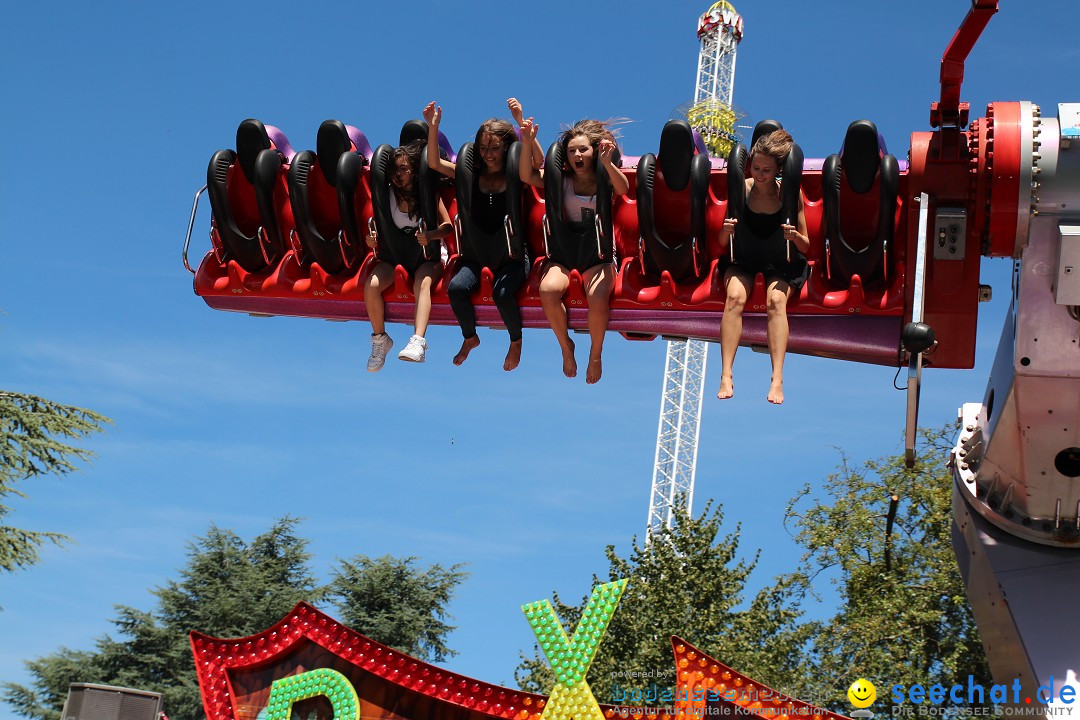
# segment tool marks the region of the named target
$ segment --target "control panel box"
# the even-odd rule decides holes
[[[1080,225],[1070,225],[1060,224],[1059,228],[1060,242],[1057,272],[1053,290],[1055,302],[1060,305],[1080,305]]]
[[[933,250],[933,259],[938,260],[963,260],[965,256],[967,225],[966,210],[961,207],[938,207],[935,216],[935,226],[932,238]]]

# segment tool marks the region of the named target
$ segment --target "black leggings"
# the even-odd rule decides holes
[[[520,309],[517,303],[516,293],[526,280],[525,263],[517,261],[509,261],[494,273],[493,294],[494,300],[512,341],[519,341],[522,337],[522,321]],[[467,339],[476,336],[476,325],[475,312],[470,296],[480,285],[481,267],[468,260],[463,260],[449,285],[448,292],[451,306],[461,328],[463,337]]]

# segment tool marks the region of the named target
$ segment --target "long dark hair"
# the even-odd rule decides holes
[[[410,218],[418,217],[420,212],[419,203],[420,162],[423,149],[426,145],[426,140],[417,140],[394,149],[391,159],[391,163],[393,168],[392,172],[396,174],[397,162],[399,158],[406,158],[412,171],[411,184],[406,188],[401,188],[392,182],[391,183],[399,199],[405,199],[409,209],[408,214]]]
[[[476,149],[478,161],[480,159],[479,152],[479,148],[483,135],[489,134],[497,138],[502,145],[504,150],[503,163],[503,171],[505,169],[510,147],[518,138],[514,130],[514,126],[508,121],[496,118],[490,118],[482,123],[475,136],[474,145]]]

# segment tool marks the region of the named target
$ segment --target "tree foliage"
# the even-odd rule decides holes
[[[17,487],[18,483],[38,475],[66,475],[77,470],[77,461],[89,461],[93,454],[68,442],[84,438],[103,429],[103,425],[112,421],[104,416],[89,410],[57,403],[32,395],[0,391],[0,523],[13,511],[6,503],[7,496],[26,497]],[[0,566],[0,570],[11,572],[35,564],[39,559],[38,551],[42,544],[49,542],[58,544],[68,538],[60,533],[28,530],[0,524]]]
[[[350,583],[363,587],[371,583],[363,568],[343,561],[329,586],[319,585],[311,569],[307,541],[296,534],[297,519],[284,517],[248,544],[231,531],[212,526],[206,535],[188,545],[188,562],[175,579],[151,591],[157,602],[153,612],[120,606],[112,622],[116,633],[99,639],[93,652],[64,649],[26,664],[33,679],[32,688],[6,683],[3,699],[21,716],[38,720],[58,720],[70,682],[90,682],[131,687],[162,692],[164,709],[172,720],[193,720],[204,716],[189,641],[192,629],[215,637],[242,637],[264,630],[280,620],[300,601],[315,603],[326,601],[347,575]],[[444,638],[452,628],[442,622],[453,589],[464,576],[456,567],[449,572],[435,566],[424,573],[412,566],[413,558],[406,561],[384,558],[374,562],[375,567],[402,567],[398,579],[411,590],[374,608],[364,605],[373,599],[362,593],[335,596],[341,618],[381,617],[397,634],[382,636],[382,626],[360,631],[385,644],[438,648],[449,654]],[[414,607],[393,607],[393,602],[414,602],[431,613],[431,623],[416,619]],[[440,581],[437,598],[423,596],[431,577]],[[410,619],[412,624],[395,621],[395,613]]]
[[[635,540],[628,558],[619,557],[613,546],[607,546],[608,579],[629,578],[629,582],[586,679],[602,702],[615,678],[621,687],[648,691],[653,682],[661,689],[675,685],[670,635],[678,635],[712,655],[764,681],[782,685],[790,680],[786,670],[798,656],[804,638],[798,625],[799,611],[790,601],[788,584],[781,582],[758,593],[748,605],[743,606],[745,585],[757,562],[739,559],[740,529],[721,537],[722,508],[709,505],[700,517],[692,517],[682,508],[676,511],[673,527],[642,547]],[[540,649],[534,645],[532,657],[523,656],[515,676],[522,689],[547,693],[555,680]],[[580,619],[589,597],[577,605],[566,604],[555,594],[552,603],[570,636]],[[644,674],[636,679],[622,675],[631,672]],[[593,584],[605,582],[594,577]]]
[[[617,673],[645,673],[639,678],[617,677],[622,688],[647,691],[651,682],[666,688],[674,684],[669,636],[677,634],[748,675],[777,688],[798,688],[800,696],[844,710],[846,687],[859,676],[878,682],[932,685],[990,681],[988,669],[951,548],[951,474],[945,469],[953,428],[923,433],[916,468],[905,469],[902,454],[856,464],[843,457],[838,469],[814,488],[808,486],[788,505],[787,520],[804,552],[799,571],[778,579],[748,601],[745,588],[758,560],[740,557],[740,529],[722,535],[722,510],[710,506],[697,518],[677,509],[673,527],[642,547],[635,541],[625,558],[608,545],[606,580],[630,579],[587,678],[603,702]],[[216,527],[190,545],[188,562],[178,578],[153,591],[158,606],[151,612],[121,606],[115,619],[116,637],[101,638],[93,651],[66,650],[27,663],[34,680],[31,688],[7,684],[4,698],[21,717],[56,720],[70,681],[127,685],[164,692],[168,714],[176,720],[202,716],[187,635],[192,628],[224,638],[250,634],[276,623],[299,599],[334,604],[342,621],[380,642],[425,659],[439,661],[454,654],[447,646],[447,607],[454,589],[465,575],[460,566],[417,568],[414,558],[357,556],[336,566],[329,584],[318,586],[310,569],[306,541],[295,535],[296,520],[285,517],[250,543]],[[543,654],[534,646],[531,656],[524,655],[514,675],[523,689],[548,692],[555,681]],[[836,613],[828,620],[803,622],[800,609],[803,596],[836,592]],[[571,634],[588,602],[566,603],[555,593],[553,605]],[[898,498],[892,533],[885,533],[891,496]]]
[[[905,684],[966,683],[969,673],[976,682],[990,683],[990,673],[951,546],[952,516],[952,478],[946,464],[956,428],[922,431],[916,466],[907,470],[902,454],[854,465],[844,456],[839,467],[816,491],[808,486],[789,504],[787,518],[797,532],[796,539],[805,550],[802,561],[807,573],[797,580],[812,592],[825,583],[838,591],[840,609],[829,621],[812,624],[811,652],[804,684],[834,701],[836,707],[848,707],[844,694],[849,684],[859,677]],[[890,502],[893,495],[899,498],[892,533],[886,534]]]
[[[359,555],[349,561],[341,561],[329,588],[331,597],[342,610],[341,621],[360,632],[400,651],[433,662],[440,662],[456,654],[446,644],[445,639],[454,628],[446,623],[446,609],[455,588],[466,576],[459,563],[445,569],[436,563],[423,572],[415,567],[416,557],[398,558],[390,556],[372,559],[364,555]]]
[[[798,570],[781,577],[744,605],[744,588],[756,562],[738,561],[739,531],[720,538],[720,510],[694,518],[677,511],[675,526],[660,539],[621,558],[608,546],[609,579],[631,579],[587,679],[602,702],[615,672],[629,670],[667,676],[673,663],[667,636],[680,635],[711,655],[762,682],[838,710],[850,710],[845,693],[852,681],[862,676],[877,682],[950,686],[958,682],[992,682],[952,549],[951,473],[945,468],[955,428],[922,432],[916,466],[907,470],[902,454],[856,464],[843,455],[838,469],[815,487],[807,486],[788,505],[787,520],[804,552]],[[543,655],[535,647],[531,657],[524,656],[515,676],[522,688],[547,693],[555,680]],[[803,622],[800,608],[807,595],[824,595],[836,612],[827,620]],[[563,603],[556,594],[553,604],[570,634],[586,606]],[[646,690],[651,678],[619,680],[621,687]],[[892,495],[898,498],[892,532],[885,534]]]

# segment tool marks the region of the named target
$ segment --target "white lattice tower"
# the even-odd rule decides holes
[[[734,132],[737,115],[732,106],[733,88],[737,47],[743,36],[743,20],[727,0],[720,0],[699,18],[697,34],[700,42],[694,101],[688,114],[692,126],[699,131],[713,156],[726,157],[737,138]]]
[[[647,541],[663,528],[672,526],[674,508],[682,499],[688,512],[692,509],[703,392],[709,344],[700,340],[669,340],[661,400],[659,424],[647,526]],[[705,140],[713,152],[727,153],[735,116],[731,111],[736,51],[743,34],[743,21],[730,3],[722,0],[712,5],[699,19],[698,34],[701,44],[698,63],[695,103],[689,117],[694,127],[715,127],[716,133]]]
[[[737,46],[743,36],[743,20],[727,0],[721,0],[712,5],[699,19],[698,34],[700,45],[694,101],[698,102],[710,100],[717,101],[730,106],[732,101]]]
[[[682,499],[688,511],[692,504],[708,344],[699,340],[672,340],[668,344],[649,510],[647,539],[650,539],[664,527],[671,527],[673,520],[673,509]]]

